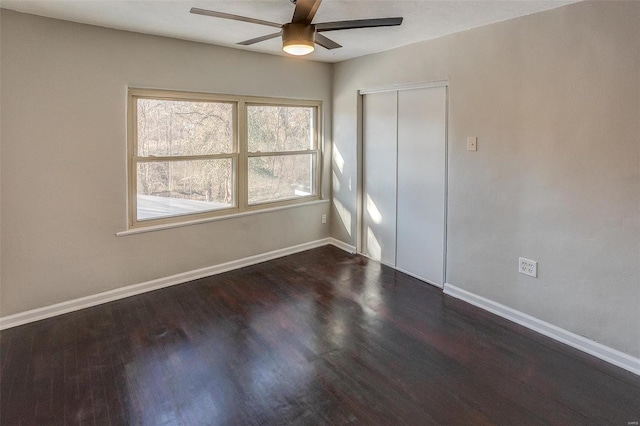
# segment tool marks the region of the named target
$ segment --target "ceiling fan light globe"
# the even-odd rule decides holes
[[[307,44],[298,44],[292,43],[283,46],[283,49],[286,53],[297,56],[301,56],[309,54],[314,51],[314,46]]]

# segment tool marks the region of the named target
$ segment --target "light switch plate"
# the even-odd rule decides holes
[[[477,151],[477,137],[467,137],[467,150],[470,151]]]

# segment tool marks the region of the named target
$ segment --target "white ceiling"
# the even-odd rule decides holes
[[[200,42],[278,55],[285,55],[281,50],[281,39],[277,38],[250,46],[237,46],[238,42],[278,31],[271,27],[204,16],[189,13],[191,6],[281,23],[290,22],[295,6],[288,0],[36,0],[0,0],[0,6],[6,9],[93,25]],[[315,52],[306,57],[311,60],[335,62],[382,51],[513,18],[565,5],[580,0],[502,0],[498,1],[476,0],[469,1],[455,0],[443,1],[421,0],[324,0],[315,16],[314,23],[341,20],[402,16],[404,20],[402,26],[394,27],[344,30],[322,33],[345,47],[330,51],[318,46]]]

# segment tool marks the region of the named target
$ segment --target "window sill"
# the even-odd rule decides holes
[[[255,215],[272,212],[297,208],[319,204],[329,203],[330,199],[321,199],[319,200],[309,201],[307,202],[275,207],[256,210],[251,210],[240,213],[236,213],[223,216],[219,216],[199,219],[195,220],[187,220],[180,222],[157,225],[153,225],[145,227],[136,228],[118,232],[115,235],[119,237],[124,236],[150,232],[199,224],[217,221],[226,220],[242,217]]]

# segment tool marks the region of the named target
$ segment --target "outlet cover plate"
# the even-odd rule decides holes
[[[467,137],[467,150],[470,151],[477,151],[477,137]]]
[[[532,277],[537,278],[537,261],[532,260],[520,257],[519,260],[519,272]]]

